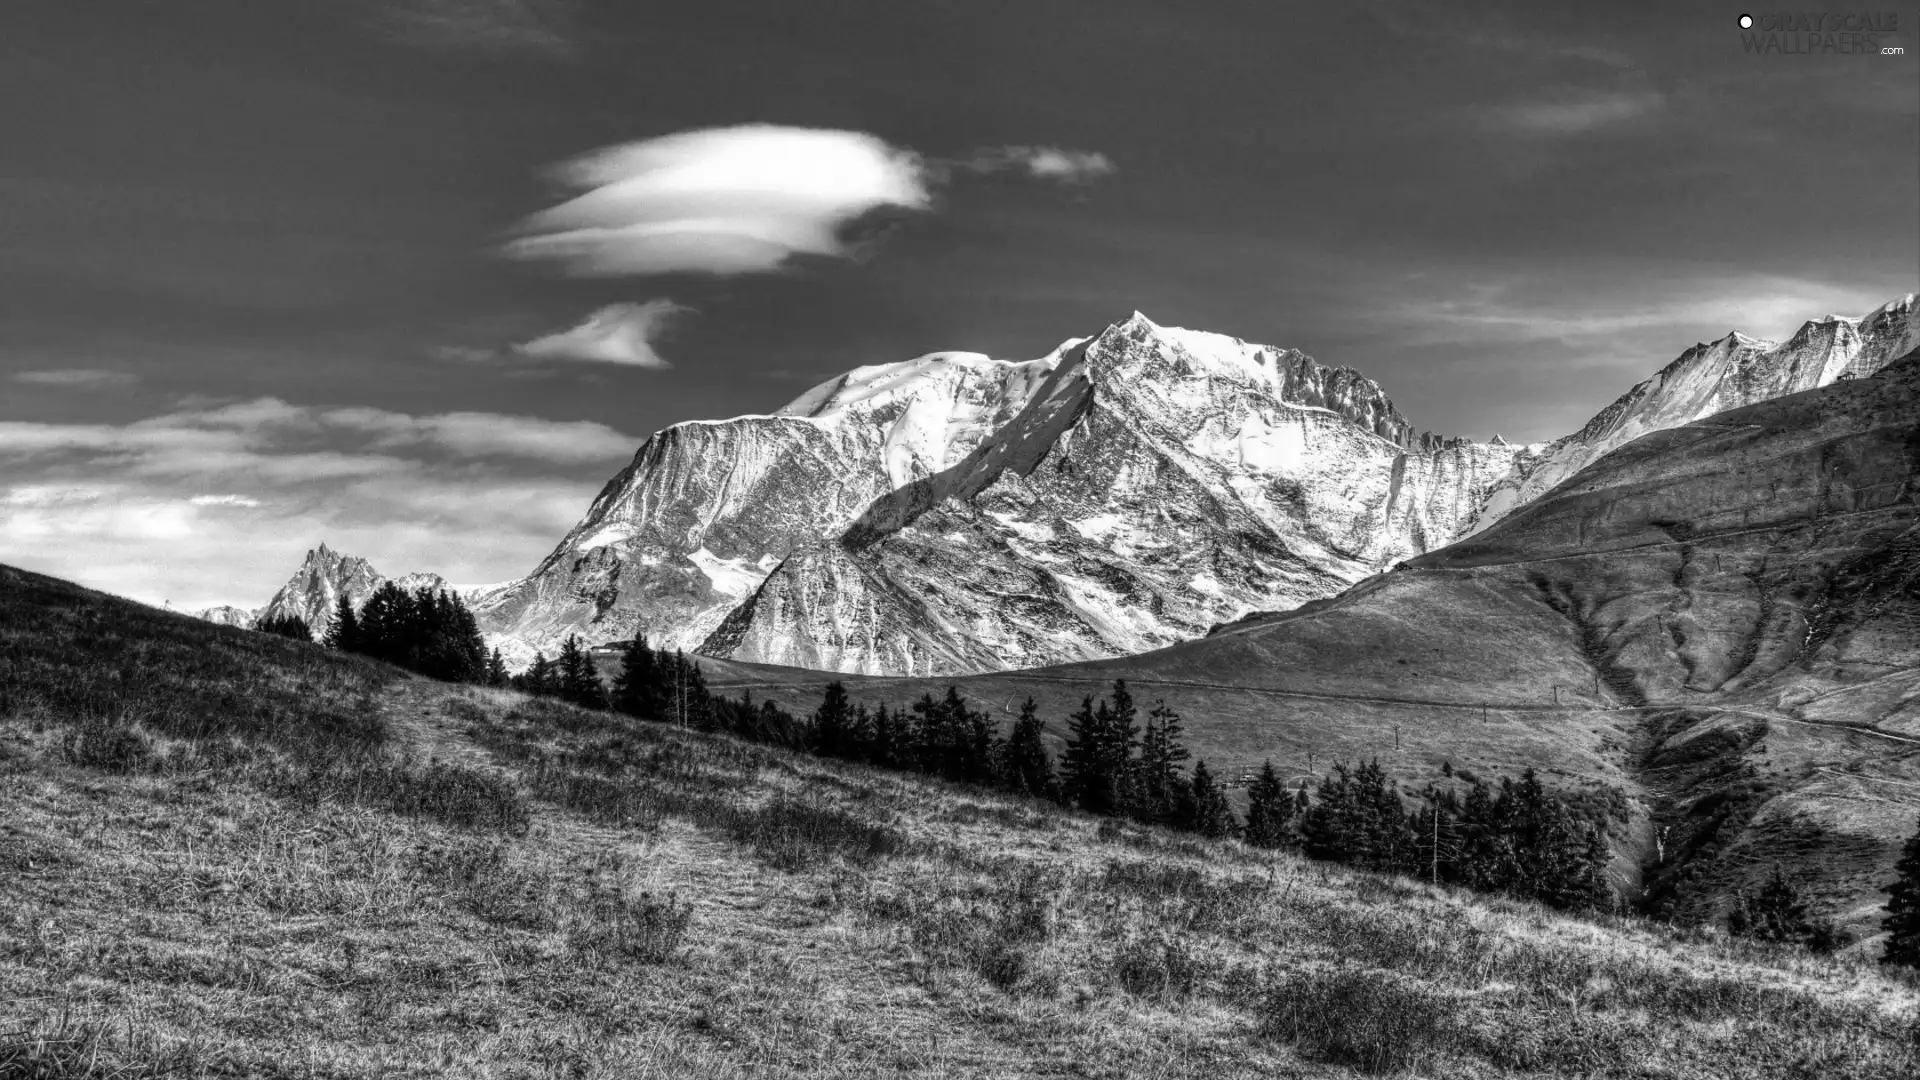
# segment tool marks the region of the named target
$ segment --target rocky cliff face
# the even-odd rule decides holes
[[[357,609],[386,579],[364,559],[334,552],[323,543],[308,552],[302,564],[259,613],[258,619],[297,616],[305,621],[317,639],[331,626],[340,596],[345,595]]]
[[[388,579],[364,559],[335,552],[323,543],[308,552],[301,566],[262,609],[231,625],[251,626],[266,618],[293,615],[304,619],[318,641],[332,625],[340,596],[346,595],[357,610]],[[473,590],[449,585],[439,574],[415,572],[391,580],[400,588],[411,591],[421,588],[458,591],[472,600]]]
[[[629,466],[607,484],[582,520],[530,576],[476,602],[482,624],[512,660],[524,661],[536,648],[551,651],[571,632],[595,644],[643,633],[670,646],[692,650],[794,550],[840,533],[883,494],[953,466],[1009,421],[1059,360],[1058,352],[1039,360],[1016,364],[967,353],[940,353],[898,364],[861,368],[822,384],[774,414],[678,424],[647,439]]]
[[[1760,400],[1876,370],[1915,341],[1910,296],[1861,319],[1818,319],[1778,346],[1735,335],[1687,353],[1568,437],[1543,445],[1482,444],[1418,432],[1374,383],[1350,369],[1325,367],[1301,353],[1153,323],[1139,314],[1024,364],[953,352],[854,371],[815,388],[775,414],[677,425],[653,436],[535,573],[478,601],[483,626],[518,661],[575,633],[596,644],[645,633],[653,640],[718,656],[850,671],[960,673],[1120,655],[1202,635],[1216,623],[1329,596],[1372,573],[1487,527],[1633,437]]]

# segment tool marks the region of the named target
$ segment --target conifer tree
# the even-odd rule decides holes
[[[1137,776],[1131,797],[1124,800],[1130,813],[1143,821],[1171,821],[1186,792],[1178,767],[1191,756],[1181,741],[1183,730],[1179,714],[1160,701],[1150,713],[1140,738],[1137,764],[1134,770]]]
[[[1890,897],[1883,908],[1887,913],[1882,925],[1889,935],[1882,958],[1885,964],[1920,968],[1920,830],[1905,842],[1900,861],[1896,865],[1896,880],[1884,890]]]
[[[991,715],[985,711],[969,708],[954,686],[949,685],[943,704],[953,728],[955,741],[955,759],[953,772],[957,779],[978,784],[991,784],[994,776],[994,745],[995,727]]]
[[[1194,832],[1207,837],[1217,838],[1231,835],[1236,826],[1234,816],[1223,791],[1214,780],[1204,761],[1195,761],[1191,784],[1191,814],[1187,826]]]
[[[535,657],[528,669],[519,676],[522,691],[534,696],[550,696],[554,691],[554,677],[551,661],[540,651],[536,651]]]
[[[583,708],[602,709],[606,703],[605,694],[589,649],[581,645],[576,635],[570,634],[563,644],[558,664],[556,693],[564,700]]]
[[[1779,864],[1775,864],[1767,881],[1756,894],[1742,890],[1736,891],[1733,904],[1728,916],[1728,931],[1733,934],[1766,941],[1803,943],[1813,936],[1814,926],[1807,903]]]
[[[662,718],[656,713],[660,696],[656,678],[655,655],[643,632],[637,632],[623,649],[618,673],[613,683],[612,704],[617,711],[643,720],[656,721]]]
[[[1103,791],[1108,779],[1102,775],[1102,759],[1100,717],[1095,708],[1092,695],[1087,695],[1079,709],[1068,717],[1068,737],[1061,762],[1061,778],[1067,802],[1095,812],[1104,812],[1111,804],[1111,791]]]
[[[1001,753],[1001,786],[1017,794],[1039,797],[1054,798],[1057,793],[1057,785],[1050,756],[1043,739],[1043,726],[1037,715],[1037,706],[1029,697],[1024,703]]]
[[[875,710],[872,720],[867,760],[877,766],[898,769],[908,767],[901,716],[890,711],[883,702]]]
[[[348,597],[343,593],[338,597],[333,624],[329,629],[324,642],[327,647],[343,652],[356,653],[362,651],[362,646],[358,614]]]
[[[487,666],[486,685],[497,687],[508,685],[509,676],[502,657],[497,647],[490,651]]]
[[[1248,790],[1248,806],[1244,837],[1245,841],[1252,846],[1271,849],[1283,846],[1287,841],[1295,809],[1294,797],[1285,790],[1272,762],[1268,759]]]
[[[313,641],[310,628],[305,620],[297,615],[288,614],[283,616],[276,616],[263,619],[253,627],[256,631],[299,641]]]
[[[810,728],[810,748],[814,753],[830,757],[850,757],[853,749],[854,714],[843,684],[836,680],[826,686],[822,703],[812,716]]]

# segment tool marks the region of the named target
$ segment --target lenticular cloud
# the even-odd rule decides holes
[[[751,125],[689,132],[602,149],[560,166],[558,176],[581,195],[528,219],[505,251],[513,257],[556,260],[571,273],[593,277],[689,272],[729,275],[775,270],[793,255],[840,256],[848,254],[839,230],[862,215],[883,208],[925,210],[931,203],[924,167],[917,155],[860,132]]]

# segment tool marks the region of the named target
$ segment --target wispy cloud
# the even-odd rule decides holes
[[[665,298],[657,298],[641,303],[622,303],[600,308],[577,326],[513,346],[516,354],[540,360],[579,361],[664,369],[671,365],[657,351],[656,341],[675,318],[693,310]]]
[[[138,377],[130,373],[98,369],[59,369],[24,371],[11,375],[13,381],[25,384],[82,389],[99,389],[130,385],[138,382]]]
[[[1540,99],[1485,106],[1477,111],[1483,121],[1493,128],[1531,135],[1571,135],[1625,122],[1659,111],[1665,104],[1665,96],[1652,90],[1602,90],[1562,87],[1545,93]]]
[[[977,150],[970,156],[952,163],[958,169],[978,173],[1021,171],[1032,177],[1065,183],[1086,183],[1113,173],[1116,167],[1105,153],[1048,146],[1003,146]]]
[[[254,508],[262,505],[261,501],[248,496],[237,494],[201,494],[193,496],[188,500],[189,504],[198,507],[221,506],[248,508]]]
[[[555,261],[575,275],[614,276],[683,272],[729,275],[777,270],[797,255],[840,257],[850,253],[839,232],[852,221],[879,209],[925,210],[932,202],[919,156],[863,132],[748,125],[686,132],[604,149],[564,164],[556,172],[563,183],[584,193],[524,221],[520,237],[505,245],[510,257]]]
[[[387,0],[376,10],[375,22],[387,35],[404,44],[431,49],[497,53],[512,53],[561,58],[573,57],[578,51],[579,34],[576,28],[576,3],[572,0]]]

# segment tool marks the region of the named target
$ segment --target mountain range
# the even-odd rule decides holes
[[[1545,444],[1482,443],[1419,432],[1372,379],[1291,350],[1157,324],[1139,313],[1032,361],[1014,362],[954,351],[854,370],[815,387],[773,414],[681,423],[655,433],[604,487],[583,518],[527,578],[470,595],[483,627],[515,667],[576,633],[594,645],[634,636],[715,657],[845,672],[952,675],[1129,655],[1200,637],[1221,623],[1331,597],[1382,570],[1488,528],[1610,451],[1642,435],[1771,398],[1869,374],[1920,343],[1909,295],[1859,318],[1821,317],[1778,344],[1735,333],[1690,349],[1569,435]],[[266,608],[325,622],[339,593],[370,594],[371,568],[321,547]]]
[[[1406,794],[1534,769],[1568,796],[1604,807],[1615,828],[1615,882],[1655,914],[1714,919],[1737,888],[1757,888],[1776,865],[1803,884],[1817,909],[1864,936],[1878,932],[1888,873],[1920,810],[1920,350],[1878,370],[1639,436],[1472,536],[1371,577],[1333,598],[1234,621],[1205,637],[1134,656],[959,678],[850,677],[722,660],[705,660],[714,689],[810,711],[828,680],[840,678],[854,700],[899,705],[951,685],[1005,722],[1031,697],[1055,731],[1083,697],[1124,678],[1138,701],[1166,703],[1184,716],[1191,752],[1234,780],[1273,760],[1291,781],[1326,776],[1332,763],[1377,760]]]

